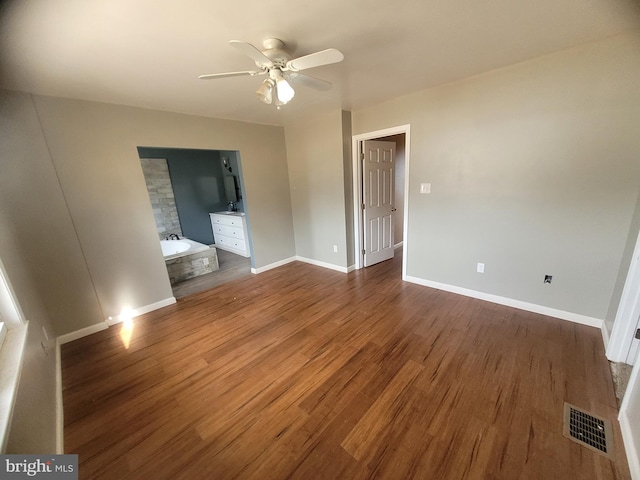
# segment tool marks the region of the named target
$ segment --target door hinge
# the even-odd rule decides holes
[[[362,206],[362,210],[366,209],[365,208],[365,204],[363,202]]]
[[[366,253],[365,249],[362,250],[362,255],[364,256]]]
[[[360,160],[364,160],[365,158],[365,157],[364,153],[360,153]]]
[[[635,339],[639,339],[640,341],[640,329],[637,329],[636,333],[635,334]]]

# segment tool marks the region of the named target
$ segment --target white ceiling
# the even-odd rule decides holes
[[[280,125],[298,111],[322,103],[349,110],[362,108],[399,96],[617,34],[640,27],[639,0],[399,0],[395,2],[376,0],[226,0],[6,0],[0,18],[0,86],[40,94],[83,99],[260,123]],[[255,91],[264,77],[241,77],[203,81],[197,78],[200,74],[253,69],[255,64],[229,45],[228,40],[245,40],[259,47],[263,38],[279,37],[299,56],[331,47],[341,50],[345,56],[344,62],[304,72],[331,81],[335,87],[326,93],[297,86],[295,100],[279,111],[256,100]]]

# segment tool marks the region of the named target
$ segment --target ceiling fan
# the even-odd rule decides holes
[[[260,50],[250,43],[234,40],[228,42],[234,47],[252,59],[259,69],[251,71],[243,71],[201,75],[199,79],[212,79],[242,76],[249,76],[268,75],[256,92],[259,99],[267,104],[275,104],[278,109],[289,102],[294,97],[295,92],[291,84],[299,84],[319,90],[329,90],[332,84],[324,80],[299,73],[299,71],[339,62],[344,59],[344,55],[338,50],[331,48],[300,57],[292,59],[290,54],[286,51],[284,42],[275,38],[268,38],[263,41],[263,51]]]

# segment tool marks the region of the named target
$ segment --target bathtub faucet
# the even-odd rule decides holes
[[[176,240],[180,240],[180,238],[177,234],[173,233],[166,237],[166,240],[171,240],[175,239]]]

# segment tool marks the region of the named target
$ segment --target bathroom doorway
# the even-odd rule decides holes
[[[165,261],[174,296],[178,298],[212,288],[240,276],[249,274],[251,267],[251,242],[249,218],[244,213],[246,204],[239,152],[232,151],[151,147],[137,147],[160,241],[165,252]],[[210,214],[233,211],[246,225],[246,242],[247,250],[244,256],[224,250],[222,246],[217,248]],[[189,244],[186,251],[177,253],[165,250],[178,247],[177,238]]]

